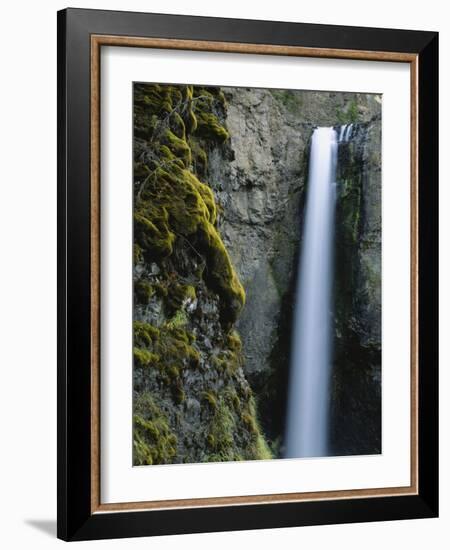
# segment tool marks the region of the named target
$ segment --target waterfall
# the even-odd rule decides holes
[[[354,125],[350,123],[351,124],[346,124],[341,126],[340,128],[338,140],[340,142],[348,142],[352,136],[353,128]]]
[[[332,300],[334,219],[335,201],[335,181],[337,157],[337,132],[332,128],[317,128],[313,133],[310,153],[309,172],[302,247],[299,263],[294,321],[292,336],[291,358],[288,400],[285,458],[328,456],[328,411],[331,364],[331,320]],[[348,128],[340,128],[341,139],[350,137],[351,128],[350,124]]]
[[[353,124],[349,124],[346,129],[344,136],[344,141],[348,142],[350,138],[352,133],[353,128]]]

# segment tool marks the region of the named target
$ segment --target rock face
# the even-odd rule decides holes
[[[356,125],[352,140],[340,146],[338,162],[338,192],[336,226],[336,264],[335,287],[336,304],[335,319],[335,359],[331,408],[332,429],[331,440],[333,453],[338,455],[355,454],[373,454],[381,452],[381,115],[376,110],[370,122]]]
[[[308,173],[309,144],[314,127],[354,123],[351,140],[339,146],[336,218],[335,347],[331,402],[331,450],[333,454],[380,453],[381,429],[381,161],[380,157],[381,107],[378,96],[361,94],[229,88],[216,89],[185,86],[138,85],[135,96],[135,242],[137,246],[134,268],[135,308],[134,428],[135,464],[275,458],[282,456],[284,422],[290,354],[290,330],[295,298],[295,284]]]
[[[279,444],[281,435],[287,371],[286,345],[280,345],[280,322],[290,314],[290,304],[284,302],[292,284],[292,277],[299,240],[303,190],[305,185],[308,141],[313,126],[293,117],[288,121],[282,103],[271,93],[265,90],[226,89],[228,103],[226,123],[230,133],[229,152],[223,159],[223,151],[218,149],[209,164],[210,178],[215,193],[224,209],[219,227],[225,244],[246,291],[246,305],[236,325],[243,342],[245,372],[257,397],[265,431]],[[276,357],[277,347],[284,356],[279,361]]]

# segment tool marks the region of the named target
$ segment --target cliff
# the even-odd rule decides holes
[[[333,453],[380,452],[381,248],[380,146],[381,112],[379,98],[373,95],[248,89],[221,89],[181,86],[135,85],[135,270],[135,347],[134,392],[135,464],[274,458],[282,454],[290,332],[301,231],[310,137],[315,126],[354,123],[352,139],[339,147],[336,250],[335,358],[331,400]]]

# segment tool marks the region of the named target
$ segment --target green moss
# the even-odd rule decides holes
[[[170,320],[166,325],[170,328],[180,328],[186,326],[188,319],[186,312],[184,310],[180,310],[176,312],[176,313]]]
[[[134,283],[134,293],[137,303],[147,305],[156,291],[151,284],[147,280],[140,279]]]
[[[168,325],[167,329],[164,333],[164,336],[159,343],[159,349],[164,356],[168,364],[188,365],[192,367],[198,366],[200,360],[200,356],[198,350],[194,348],[191,344],[194,339],[190,334],[178,327],[175,327]]]
[[[216,404],[215,413],[212,419],[207,437],[207,443],[212,453],[208,458],[209,461],[231,461],[236,459],[234,435],[236,431],[236,419],[232,412],[224,400],[220,399]]]
[[[196,290],[192,285],[188,285],[175,282],[168,288],[166,304],[169,309],[169,315],[175,314],[189,302],[192,302],[196,297]]]
[[[217,217],[217,205],[211,188],[200,180],[192,171],[192,163],[204,173],[207,160],[206,154],[197,138],[222,141],[228,138],[228,132],[220,122],[218,114],[225,104],[225,98],[220,92],[214,89],[185,86],[137,85],[135,92],[135,116],[138,121],[142,116],[146,124],[139,128],[148,130],[147,139],[158,154],[150,156],[148,164],[142,167],[139,162],[136,177],[138,181],[135,205],[135,241],[139,248],[141,256],[147,261],[158,260],[172,255],[177,237],[182,237],[203,255],[207,261],[206,282],[220,296],[224,322],[233,323],[245,302],[245,293],[216,227]]]
[[[220,372],[226,370],[226,362],[220,353],[219,355],[212,356],[211,360],[211,364],[214,368]]]
[[[191,150],[184,137],[178,137],[171,129],[166,129],[166,130],[162,139],[162,143],[166,145],[174,156],[183,161],[185,167],[189,167],[191,163]]]
[[[143,259],[142,250],[142,249],[136,242],[133,246],[133,258],[134,264],[138,264]]]
[[[155,292],[157,296],[164,298],[165,298],[169,295],[168,288],[168,284],[165,282],[156,282],[153,286]]]
[[[194,301],[196,298],[196,290],[194,286],[190,285],[186,285],[185,288],[185,297],[187,300]]]
[[[301,94],[295,91],[291,90],[271,90],[271,94],[278,102],[282,104],[287,111],[292,114],[299,114],[303,106],[303,98]]]
[[[134,361],[136,367],[154,367],[161,383],[171,391],[175,402],[180,405],[185,399],[185,394],[182,381],[184,368],[196,369],[200,363],[200,355],[198,350],[194,347],[195,337],[183,328],[185,323],[175,318],[158,328],[150,324],[137,321],[134,324]]]
[[[170,173],[159,169],[155,184],[147,189],[146,199],[141,202],[139,211],[135,215],[136,224],[135,237],[147,254],[161,257],[172,253],[176,233],[188,238],[192,236],[205,257],[208,265],[206,282],[219,294],[223,301],[224,318],[231,323],[235,320],[245,301],[245,293],[234,269],[227,251],[215,226],[217,211],[211,189],[197,179],[195,175],[174,165]],[[151,223],[150,218],[159,222]]]
[[[159,355],[155,354],[151,352],[146,349],[138,348],[135,347],[133,350],[135,365],[143,367],[147,367],[158,363],[160,359]]]
[[[262,433],[259,423],[256,410],[256,405],[253,396],[250,397],[242,414],[244,423],[247,425],[251,435],[251,440],[247,450],[248,458],[254,458],[260,460],[265,460],[272,459],[273,457],[272,453]]]
[[[183,159],[175,155],[167,145],[161,145],[159,148],[160,163],[158,163],[158,167],[165,169],[170,169],[171,166],[174,165],[182,169],[185,167],[185,163]],[[155,171],[149,172],[148,179],[155,176]]]
[[[215,393],[211,391],[206,391],[202,393],[202,399],[208,403],[209,405],[213,410],[217,409],[217,397]]]
[[[358,121],[359,116],[357,102],[353,99],[350,103],[349,107],[348,108],[348,115],[350,122],[354,123]]]
[[[353,99],[347,104],[346,104],[344,108],[338,108],[336,111],[336,118],[339,125],[354,123],[358,122],[359,118],[359,114],[357,100]]]
[[[139,321],[134,321],[133,325],[134,333],[134,339],[135,345],[146,346],[148,347],[159,340],[160,332],[158,328],[150,324]]]
[[[197,119],[198,125],[196,134],[201,136],[207,139],[214,139],[220,142],[223,142],[229,139],[229,134],[225,127],[221,125],[216,115],[212,113],[201,112],[197,114]]]
[[[184,122],[186,134],[191,134],[195,132],[197,128],[197,119],[193,111],[193,101],[194,87],[190,85],[186,86],[183,86],[182,89],[183,100],[185,108],[184,109]]]
[[[188,113],[187,118],[188,116],[188,126],[187,126],[190,132],[195,132],[198,126],[197,118],[192,110],[189,110]]]
[[[256,418],[248,412],[244,411],[241,415],[241,418],[244,423],[247,427],[249,431],[253,433],[257,433],[258,431],[258,427],[256,423]]]
[[[235,352],[240,352],[242,348],[242,344],[241,339],[239,335],[235,329],[228,334],[227,339],[227,344],[230,349]]]
[[[269,460],[274,458],[271,450],[265,439],[260,432],[256,437],[252,444],[253,446],[253,452],[257,460]]]
[[[206,275],[206,279],[209,285],[216,291],[223,301],[223,316],[225,320],[231,324],[236,320],[245,302],[245,292],[241,283],[233,267],[227,251],[215,227],[211,226],[206,226],[201,236],[201,241],[206,251],[208,263],[208,271]]]
[[[227,349],[220,351],[212,357],[211,361],[214,367],[219,371],[229,377],[233,376],[241,366],[242,362],[241,357],[241,353],[237,352]]]
[[[224,109],[226,109],[228,105],[224,92],[220,89],[215,89],[216,97],[218,101]]]
[[[180,376],[180,370],[177,366],[173,365],[172,365],[167,368],[168,375],[169,374],[172,379],[178,379]]]
[[[148,203],[145,210],[141,209],[134,212],[134,234],[135,240],[142,254],[151,261],[157,258],[169,256],[172,252],[175,235],[169,228],[168,221],[168,215],[165,209],[158,209]]]
[[[224,397],[229,405],[233,408],[233,409],[237,414],[241,409],[241,402],[239,397],[234,387],[231,386],[226,389],[224,393]]]
[[[214,414],[211,420],[206,440],[210,453],[207,457],[208,461],[250,460],[252,459],[265,460],[273,458],[271,451],[261,432],[257,419],[255,405],[252,397],[248,401],[244,413],[240,413],[239,408],[241,403],[234,389],[229,387],[215,401]]]
[[[133,419],[133,461],[135,465],[162,464],[172,463],[177,451],[177,438],[170,426],[167,417],[156,403],[154,398],[148,393],[144,393],[137,398],[134,407],[135,413]]]
[[[185,142],[186,138],[186,135],[185,124],[179,112],[175,111],[172,116],[171,123],[171,127],[175,135],[184,142]]]
[[[200,145],[197,139],[191,138],[189,142],[191,149],[193,163],[193,167],[196,174],[205,177],[206,173],[208,161],[208,157],[206,152]]]
[[[242,365],[242,356],[241,352],[242,348],[242,343],[239,335],[236,330],[231,330],[226,336],[224,344],[226,348],[218,352],[212,359],[213,364],[217,369],[231,377],[235,374]]]

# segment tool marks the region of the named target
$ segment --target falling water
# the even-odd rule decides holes
[[[326,456],[328,452],[328,405],[331,353],[331,290],[333,275],[333,251],[335,196],[335,180],[337,157],[337,132],[332,128],[317,128],[313,133],[311,145],[309,174],[303,236],[303,246],[300,257],[297,286],[297,301],[295,310],[289,386],[285,456],[289,458]],[[341,128],[341,139],[352,131]]]
[[[350,139],[352,135],[353,129],[354,124],[345,124],[340,127],[338,142],[348,142]]]
[[[349,124],[346,128],[346,130],[344,136],[344,141],[348,142],[350,138],[352,133],[353,128],[353,124]]]

